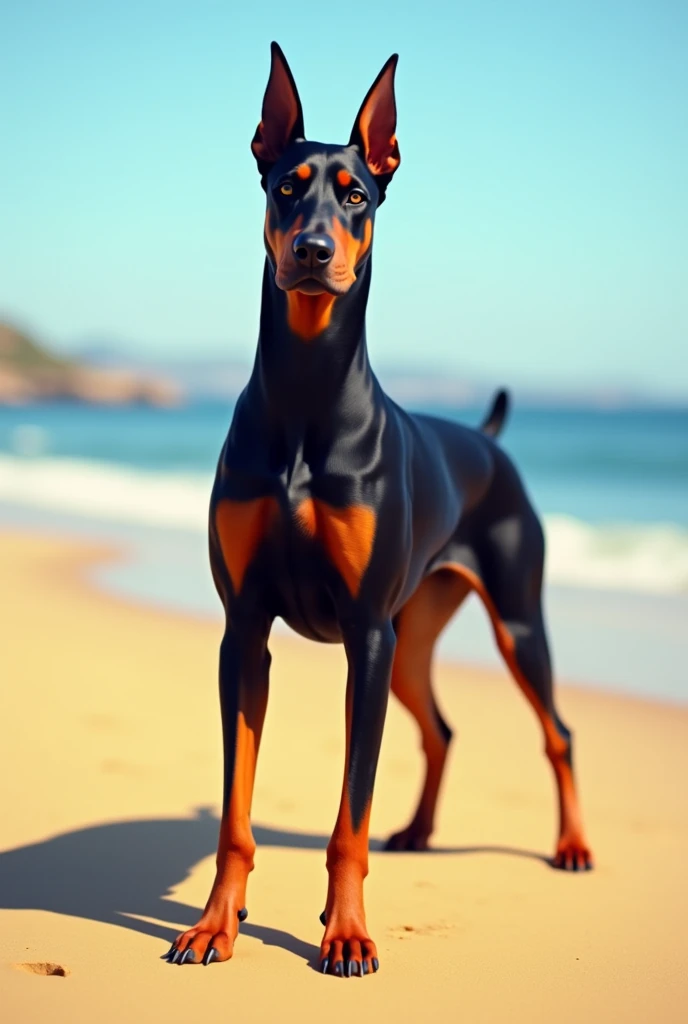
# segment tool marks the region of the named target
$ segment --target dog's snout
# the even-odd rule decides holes
[[[293,251],[296,258],[300,263],[310,267],[327,264],[332,259],[335,250],[334,241],[326,234],[322,233],[300,232],[293,241]]]

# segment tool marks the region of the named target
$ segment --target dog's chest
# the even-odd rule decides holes
[[[309,587],[322,575],[323,562],[337,574],[353,598],[357,596],[372,554],[376,534],[377,518],[373,508],[363,504],[347,502],[345,489],[341,487],[341,499],[337,500],[337,487],[320,485],[335,500],[327,501],[314,495],[310,480],[302,475],[296,487],[283,480],[273,479],[264,497],[242,500],[222,496],[215,507],[215,522],[225,565],[232,582],[235,595],[240,594],[252,565],[258,561],[265,567],[274,566],[280,592],[306,583]]]
[[[296,541],[312,547],[323,554],[342,579],[352,597],[358,596],[362,580],[371,558],[376,530],[376,516],[373,508],[358,504],[334,505],[313,496],[309,496],[291,505],[291,519]]]

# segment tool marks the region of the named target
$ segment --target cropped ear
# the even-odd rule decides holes
[[[349,143],[358,147],[370,171],[376,178],[382,198],[386,187],[400,162],[400,155],[395,133],[396,129],[396,106],[394,90],[394,77],[399,55],[393,54],[385,64],[365,98],[355,121]]]
[[[271,42],[271,70],[262,105],[262,117],[251,144],[251,148],[263,180],[293,140],[304,138],[304,129],[302,107],[293,77],[283,52],[276,42]]]

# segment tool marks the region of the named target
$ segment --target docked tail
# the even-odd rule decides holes
[[[488,436],[496,438],[500,433],[503,427],[508,411],[509,403],[508,391],[500,389],[495,396],[489,411],[479,429]]]

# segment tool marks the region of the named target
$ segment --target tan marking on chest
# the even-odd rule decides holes
[[[376,530],[376,515],[372,508],[362,505],[354,505],[343,508],[336,508],[318,499],[307,498],[296,509],[297,523],[305,534],[318,540],[324,548],[329,558],[341,575],[353,597],[358,595],[362,580],[371,558]]]
[[[246,571],[267,531],[277,511],[277,504],[274,498],[267,497],[244,501],[237,501],[223,498],[218,504],[214,515],[224,562],[231,580],[235,595],[240,592]]]

